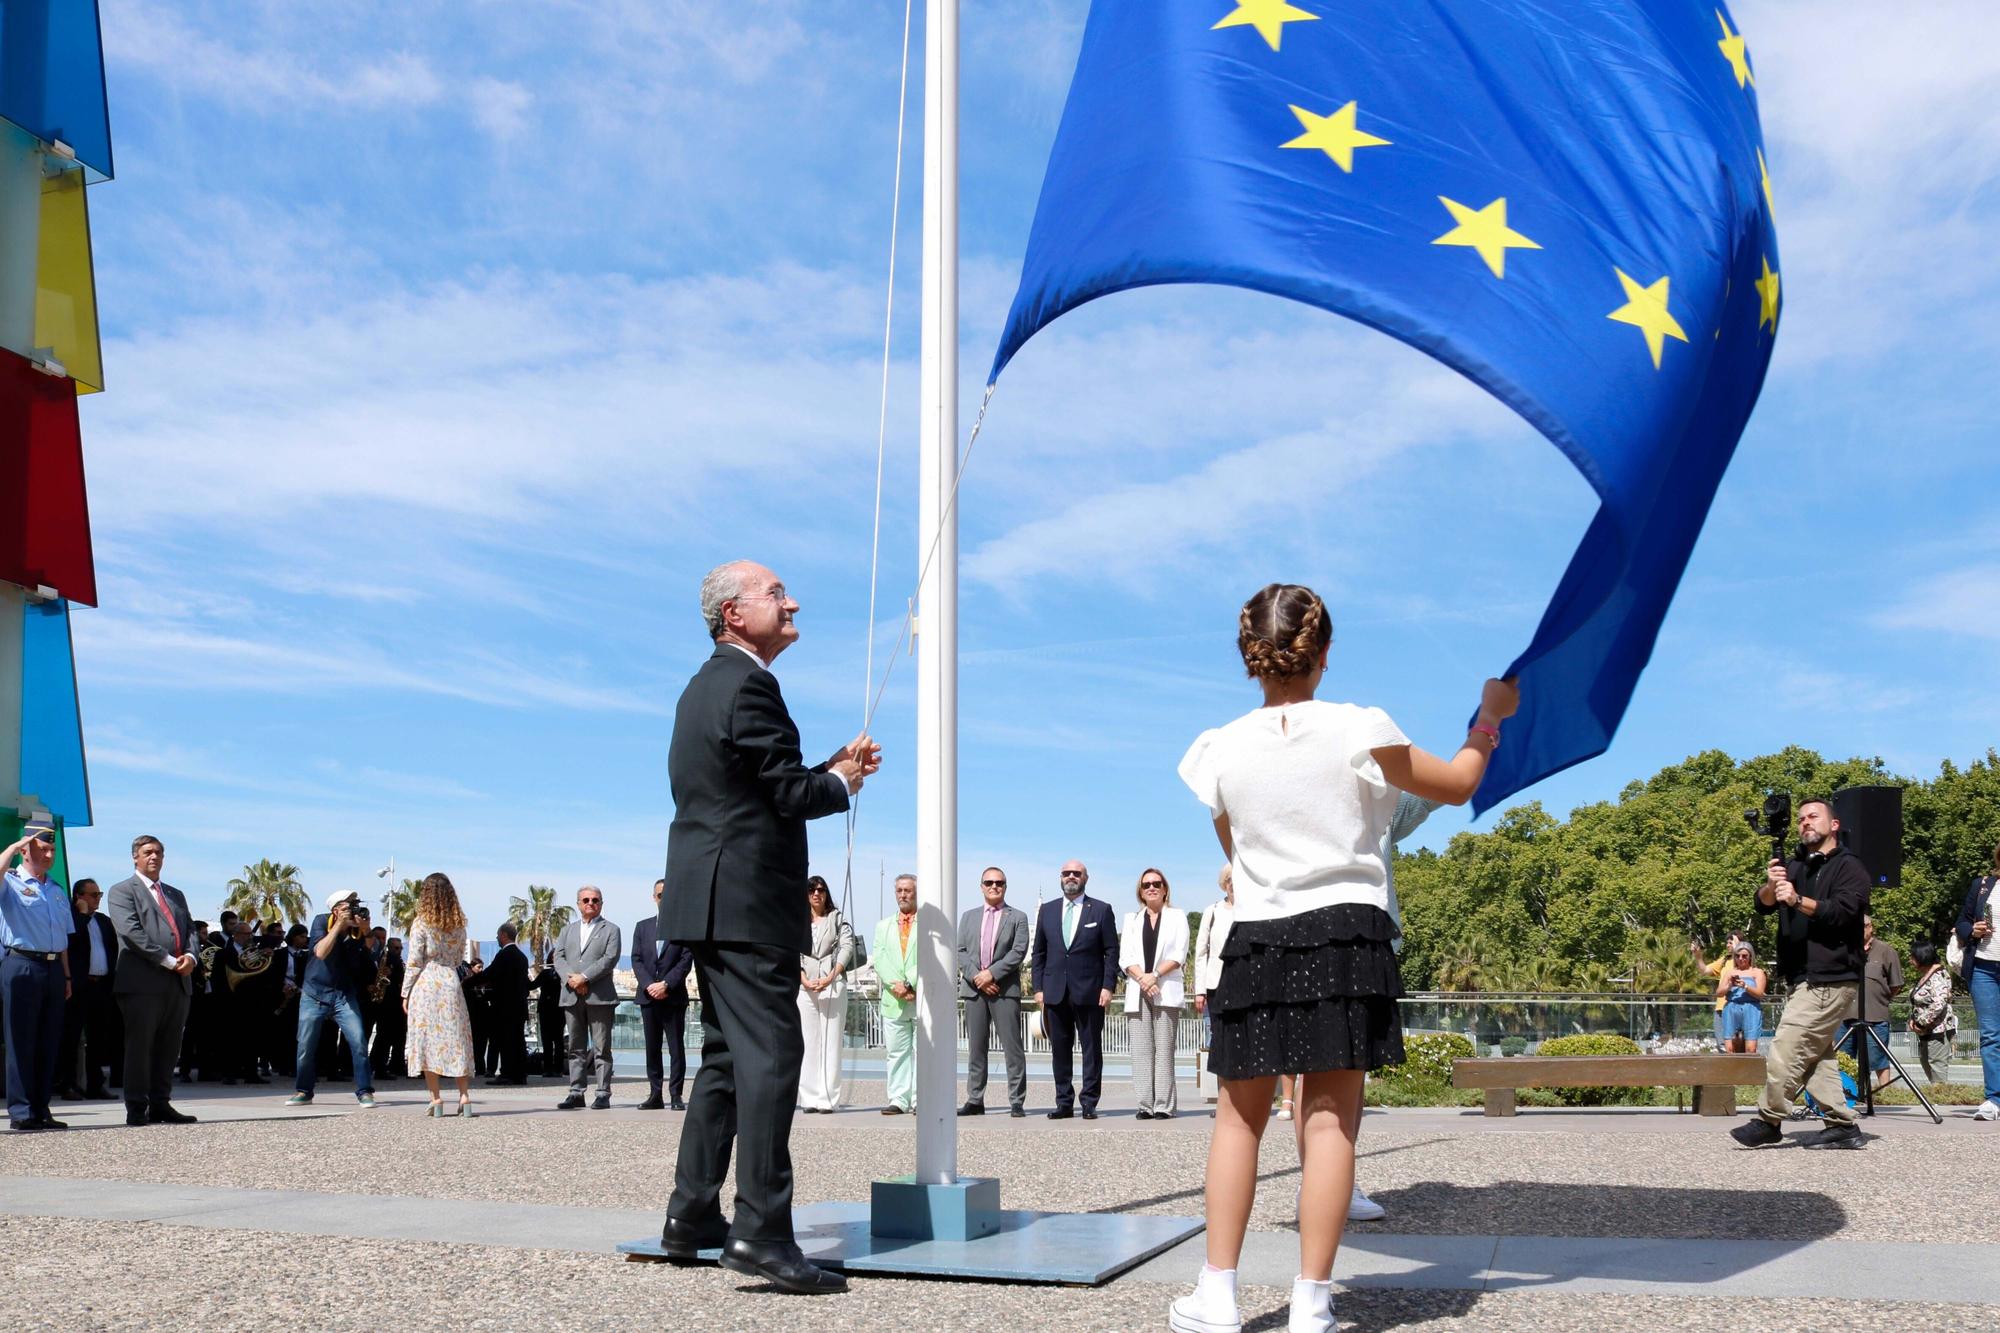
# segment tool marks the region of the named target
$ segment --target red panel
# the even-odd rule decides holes
[[[46,585],[71,601],[93,606],[97,604],[75,384],[67,378],[45,375],[20,356],[0,350],[0,578],[25,586]]]

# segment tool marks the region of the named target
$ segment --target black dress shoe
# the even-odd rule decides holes
[[[169,1105],[151,1108],[148,1113],[148,1122],[158,1124],[190,1124],[196,1122],[197,1117],[182,1112]]]
[[[611,1099],[608,1093],[600,1093],[591,1101],[590,1108],[597,1110],[608,1109],[611,1104]]]
[[[1153,1114],[1151,1111],[1142,1109],[1136,1112],[1135,1119],[1141,1121],[1152,1120]]]
[[[727,1239],[727,1224],[720,1216],[705,1224],[698,1224],[668,1215],[664,1223],[661,1238],[661,1247],[670,1259],[697,1261],[701,1250],[721,1248]]]
[[[881,1110],[881,1114],[887,1116],[903,1115],[905,1112],[903,1108],[892,1103]]]
[[[1046,1117],[1052,1120],[1057,1120],[1071,1118],[1074,1114],[1071,1108],[1059,1107],[1048,1112]]]
[[[98,1086],[86,1090],[83,1095],[85,1100],[104,1100],[111,1099],[112,1094],[106,1087]]]
[[[1082,1119],[1087,1120],[1095,1120],[1097,1118],[1097,1112],[1093,1109],[1085,1109],[1080,1114]]]
[[[637,1104],[637,1109],[646,1110],[653,1110],[664,1109],[665,1103],[660,1094],[656,1090],[641,1102]]]
[[[65,1087],[57,1090],[57,1099],[67,1102],[83,1100],[85,1095],[73,1087]]]
[[[38,1132],[42,1127],[38,1120],[29,1118],[14,1119],[10,1118],[10,1129],[19,1132]]]
[[[36,1120],[37,1127],[47,1130],[65,1130],[69,1128],[68,1123],[55,1119],[48,1115],[43,1115]]]
[[[127,1109],[125,1124],[129,1127],[135,1127],[144,1126],[150,1123],[146,1110],[142,1109]]]
[[[974,1103],[968,1102],[958,1109],[957,1114],[962,1117],[984,1115],[983,1103]]]
[[[1025,1118],[1026,1114],[1024,1107],[1018,1105],[1010,1107],[1009,1116],[1012,1118]]]
[[[675,1111],[684,1111],[687,1109],[684,1101],[678,1096],[673,1096],[669,1102],[669,1109]]]
[[[580,1109],[586,1105],[585,1099],[580,1093],[572,1093],[559,1103],[556,1109],[561,1110]]]
[[[794,1242],[753,1242],[730,1238],[724,1245],[720,1262],[723,1267],[737,1273],[761,1278],[784,1290],[802,1294],[828,1294],[847,1290],[846,1277],[820,1267],[807,1259]]]

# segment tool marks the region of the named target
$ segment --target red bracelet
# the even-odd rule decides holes
[[[1500,741],[1500,733],[1496,727],[1485,724],[1476,723],[1468,729],[1472,732],[1483,734],[1489,737],[1496,749]]]

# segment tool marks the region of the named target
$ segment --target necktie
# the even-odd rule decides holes
[[[982,930],[980,960],[982,970],[990,969],[993,957],[998,918],[1000,914],[998,909],[987,908]]]
[[[1065,906],[1063,931],[1066,949],[1073,943],[1076,921],[1077,903],[1075,899],[1071,899]]]
[[[156,881],[153,888],[159,907],[166,919],[173,941],[175,957],[179,957],[183,951],[182,939],[175,916],[160,884]]]

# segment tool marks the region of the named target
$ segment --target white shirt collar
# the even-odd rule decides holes
[[[756,652],[741,644],[730,641],[723,645],[740,651],[766,670],[770,669],[769,664]]]

